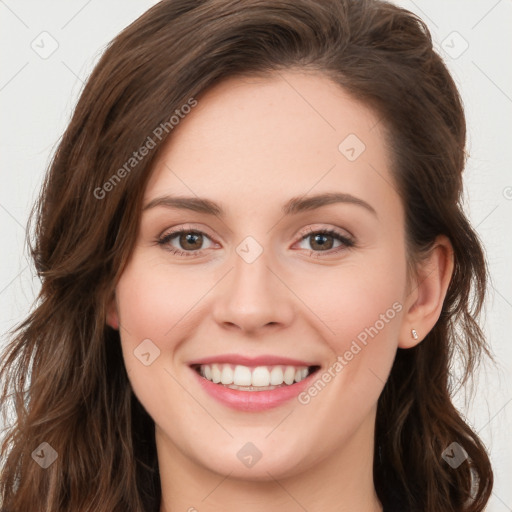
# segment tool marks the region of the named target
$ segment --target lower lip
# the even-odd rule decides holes
[[[197,371],[191,368],[203,389],[211,396],[218,401],[231,408],[241,411],[262,411],[277,407],[286,402],[296,397],[309,385],[312,378],[318,371],[316,371],[301,381],[290,385],[284,385],[273,390],[263,391],[246,391],[231,389],[219,384],[216,384],[198,374]]]

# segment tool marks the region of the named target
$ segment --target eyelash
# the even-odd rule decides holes
[[[349,238],[332,229],[322,229],[320,230],[312,231],[301,237],[299,242],[318,234],[329,235],[342,243],[339,247],[325,251],[319,251],[309,250],[310,256],[317,257],[323,257],[320,255],[325,254],[332,255],[355,246],[355,242]],[[209,239],[211,238],[205,233],[199,230],[183,228],[166,234],[157,240],[157,244],[163,246],[168,245],[171,240],[181,234],[192,234],[205,236]],[[201,256],[204,250],[189,251],[185,251],[169,246],[164,248],[173,254],[188,257],[197,257]]]

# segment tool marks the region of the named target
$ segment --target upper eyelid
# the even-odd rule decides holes
[[[306,233],[302,235],[304,237],[310,234],[318,232],[330,231],[334,231],[340,235],[340,236],[344,236],[347,238],[354,238],[354,236],[346,229],[338,227],[331,227],[333,226],[325,227],[320,226],[318,227],[313,227],[309,226]],[[344,231],[347,234],[343,234]]]
[[[175,235],[179,234],[183,232],[195,232],[200,234],[205,235],[213,241],[217,238],[213,236],[206,231],[202,228],[197,228],[185,226],[180,226],[175,229],[173,228],[169,228],[162,231],[158,238],[160,239],[168,236]]]

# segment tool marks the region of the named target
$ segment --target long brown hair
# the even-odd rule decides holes
[[[488,455],[480,440],[452,403],[451,363],[458,354],[463,364],[462,384],[466,383],[489,348],[477,322],[487,286],[486,262],[478,237],[467,221],[461,205],[466,130],[463,108],[456,86],[440,57],[433,50],[430,33],[424,23],[411,12],[377,0],[163,0],[125,29],[109,45],[88,80],[48,170],[41,194],[29,220],[29,247],[43,287],[29,316],[11,332],[0,370],[4,421],[9,425],[8,406],[14,408],[15,417],[2,444],[1,505],[2,512],[139,512],[159,512],[160,488],[153,422],[133,393],[124,367],[118,332],[106,325],[106,308],[136,239],[143,193],[155,158],[172,131],[171,115],[227,76],[274,73],[291,67],[323,73],[377,113],[389,136],[393,175],[405,208],[408,258],[411,263],[428,253],[437,234],[448,235],[454,249],[455,267],[439,320],[423,341],[414,349],[398,350],[392,371],[378,402],[375,439],[374,480],[378,496],[385,507],[399,499],[408,511],[440,512],[482,511],[492,491],[493,475]],[[454,470],[441,454],[454,442],[466,449],[469,459]],[[57,460],[44,470],[35,462],[31,453],[45,442],[57,453]],[[133,153],[146,144],[150,136],[155,145],[143,159],[132,162]]]

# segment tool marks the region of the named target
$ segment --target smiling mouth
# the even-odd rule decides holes
[[[195,364],[191,366],[201,377],[220,386],[231,389],[245,391],[269,391],[280,388],[291,386],[305,379],[320,369],[318,365],[310,366],[271,365],[251,367],[242,365],[235,365],[227,363],[215,363],[213,364]]]

